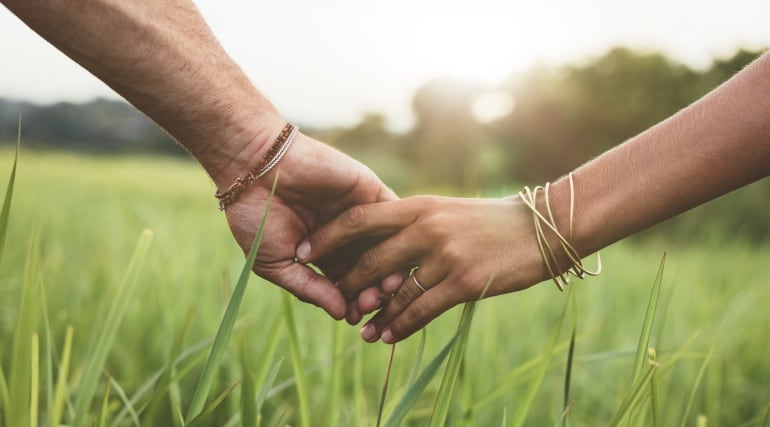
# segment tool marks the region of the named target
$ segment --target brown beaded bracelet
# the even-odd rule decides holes
[[[235,202],[242,191],[258,179],[268,173],[281,159],[287,151],[299,130],[298,126],[290,123],[287,123],[266,154],[259,162],[246,176],[237,178],[228,188],[222,191],[217,191],[214,196],[218,199],[218,206],[220,210],[225,210],[227,206]]]

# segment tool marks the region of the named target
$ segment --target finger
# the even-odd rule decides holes
[[[432,288],[408,305],[406,309],[388,323],[378,318],[377,322],[382,328],[381,338],[384,343],[391,344],[407,338],[425,326],[436,317],[453,307],[465,301],[461,293],[456,292],[456,285],[445,281]]]
[[[339,288],[325,277],[317,274],[309,267],[299,263],[288,261],[283,265],[264,272],[262,268],[258,273],[263,277],[284,288],[302,301],[311,303],[324,309],[329,315],[338,320],[342,319],[345,315],[347,306],[346,301]]]
[[[361,334],[364,339],[369,342],[373,342],[377,340],[384,329],[392,320],[396,318],[415,302],[421,300],[424,295],[428,294],[435,283],[439,283],[443,278],[437,269],[432,273],[427,273],[423,274],[415,281],[416,273],[424,271],[424,269],[420,269],[406,278],[398,291],[382,310],[375,315],[361,330]]]
[[[365,289],[358,295],[358,309],[362,315],[368,314],[384,306],[390,300],[390,296],[396,293],[401,284],[405,279],[408,274],[407,272],[396,272],[389,275],[381,281],[379,287],[373,286]]]
[[[380,308],[383,304],[383,300],[386,296],[386,294],[380,287],[373,286],[362,291],[359,295],[357,299],[353,301],[359,312],[363,315],[368,314]]]
[[[347,310],[345,316],[346,321],[351,325],[355,325],[359,323],[362,318],[362,315],[359,309],[356,301],[350,301],[347,306]]]
[[[375,283],[379,283],[384,278],[393,272],[406,270],[418,263],[426,252],[430,243],[421,238],[418,232],[407,227],[405,230],[365,251],[359,258],[355,265],[343,278],[338,281],[338,286],[348,300],[357,297],[361,291]],[[390,289],[393,283],[388,283]],[[389,282],[394,282],[391,278]]]
[[[412,204],[405,201],[394,201],[355,206],[342,213],[335,219],[317,229],[298,246],[296,252],[297,259],[304,263],[308,263],[328,255],[339,248],[364,237],[380,236],[394,233],[412,222],[414,215]]]
[[[390,294],[394,294],[398,289],[402,283],[403,283],[409,272],[407,271],[400,271],[398,272],[392,273],[383,279],[381,283],[382,289],[385,293]]]

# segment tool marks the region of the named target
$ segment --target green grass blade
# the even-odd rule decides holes
[[[109,372],[107,381],[105,383],[105,389],[103,395],[100,413],[98,427],[106,427],[107,418],[109,411],[109,401],[110,389],[112,382],[112,373]]]
[[[12,196],[15,182],[20,145],[21,129],[21,113],[19,116],[19,121],[17,141],[13,164],[2,208],[0,212],[0,261],[2,260],[4,251],[5,243],[9,221]]]
[[[430,423],[430,427],[437,427],[446,425],[446,421],[451,408],[451,404],[457,382],[458,376],[466,347],[476,302],[469,305],[468,304],[462,314],[456,340],[451,351],[439,390]],[[485,289],[489,287],[490,280]]]
[[[570,389],[572,369],[574,358],[574,352],[576,339],[577,325],[577,305],[573,289],[575,287],[570,287],[569,292],[569,298],[572,304],[572,327],[566,363],[564,384],[563,405],[563,413],[561,423],[562,427],[566,427],[570,404]]]
[[[651,391],[650,392],[651,396],[650,403],[650,412],[652,416],[652,427],[661,427],[660,416],[660,399],[658,379],[658,375],[653,375],[650,382]],[[653,363],[657,363],[657,357],[654,349],[649,349],[649,360]]]
[[[644,363],[647,357],[647,351],[649,344],[650,336],[657,306],[660,292],[666,257],[666,253],[664,251],[659,268],[654,281],[645,317],[642,330],[638,344],[633,368],[632,383],[636,383],[636,381],[641,372]]]
[[[545,356],[544,354],[540,354],[522,363],[506,374],[504,378],[495,384],[492,389],[484,394],[474,405],[472,409],[473,412],[479,412],[491,404],[497,399],[505,394],[514,386],[518,384],[526,378],[526,376],[540,364]],[[557,345],[555,349],[555,353],[567,350],[569,345],[569,340],[565,340]],[[577,336],[576,343],[595,332],[596,331],[583,333]]]
[[[712,347],[703,361],[700,368],[688,400],[685,410],[684,410],[680,424],[681,427],[687,426],[687,420],[689,416],[697,391],[702,380],[710,360],[713,353],[713,347]]]
[[[310,417],[309,402],[305,375],[302,364],[301,350],[295,316],[293,310],[292,301],[287,293],[282,296],[285,319],[286,318],[290,342],[290,351],[295,381],[300,416],[299,425],[303,427],[310,427]]]
[[[24,426],[29,425],[29,409],[31,362],[31,348],[29,344],[31,338],[36,331],[39,318],[39,288],[37,284],[39,269],[38,235],[34,234],[32,240],[28,254],[23,285],[21,292],[21,302],[14,333],[9,383],[9,403],[6,414],[6,426]]]
[[[255,406],[255,410],[258,415],[259,420],[259,415],[269,392],[273,385],[276,379],[280,369],[283,363],[283,358],[276,363],[267,375],[263,383],[260,391],[257,397]]]
[[[207,360],[195,391],[185,420],[192,420],[200,413],[204,405],[230,338],[246,288],[262,238],[265,226],[271,206],[276,187],[278,182],[279,175],[277,172],[259,229],[255,237],[235,288],[228,304],[224,315],[219,327]]]
[[[420,340],[414,362],[410,373],[408,382],[407,387],[411,386],[416,381],[423,355],[427,337],[427,328],[423,327],[420,331]]]
[[[466,304],[462,313],[457,333],[457,338],[449,356],[447,364],[434,408],[430,423],[431,427],[445,426],[449,412],[463,361],[469,335],[470,328],[477,302],[475,301],[471,304]],[[478,299],[479,300],[483,299],[492,283],[494,279],[494,273],[486,283]]]
[[[215,409],[221,405],[227,397],[231,394],[235,387],[239,385],[239,383],[235,383],[230,386],[221,393],[205,408],[194,418],[188,423],[185,423],[185,427],[195,427],[203,424],[204,421],[213,413]]]
[[[641,397],[644,391],[648,386],[658,367],[656,364],[650,362],[649,366],[634,386],[631,392],[622,402],[618,411],[611,420],[609,424],[610,427],[618,426],[625,420]]]
[[[0,359],[0,409],[9,408],[10,402],[8,390],[8,385],[2,367],[2,359]],[[4,415],[0,410],[0,416]],[[0,419],[1,422],[4,419]]]
[[[347,328],[341,321],[336,323],[332,331],[332,355],[332,364],[329,376],[329,389],[328,406],[326,426],[336,426],[340,424],[339,420],[339,416],[342,411],[339,410],[340,406],[342,387],[342,378],[345,373],[343,371],[343,358],[340,356],[344,349],[344,333]]]
[[[385,424],[385,427],[395,427],[400,425],[408,412],[417,401],[419,397],[427,386],[429,382],[433,379],[452,348],[457,338],[456,333],[444,347],[426,367],[411,387],[408,388],[402,398],[401,398]],[[468,304],[473,304],[473,301],[465,304],[467,309]]]
[[[394,357],[396,348],[395,343],[390,346],[389,358],[388,356],[385,376],[382,388],[381,393],[376,424],[377,427],[380,427],[386,399],[389,382],[392,370],[392,364]]]
[[[368,416],[367,400],[365,396],[367,391],[364,380],[366,373],[364,365],[364,352],[362,346],[366,344],[362,340],[358,340],[355,344],[356,350],[353,355],[353,379],[354,401],[355,419],[362,420],[366,420]]]
[[[108,380],[111,386],[114,390],[131,416],[135,426],[138,427],[140,426],[139,416],[134,406],[128,397],[123,388],[114,378],[110,373]]]
[[[266,380],[268,373],[272,368],[270,362],[274,359],[277,349],[282,337],[284,318],[283,316],[275,316],[272,323],[271,322],[269,333],[265,339],[266,345],[265,344],[266,350],[261,353],[258,367],[255,371],[256,375],[255,377],[257,384],[263,383]]]
[[[757,421],[756,426],[757,427],[767,427],[770,420],[770,403],[769,401],[765,408],[764,412],[761,418]]]
[[[249,350],[244,339],[241,345],[241,367],[242,373],[241,404],[241,424],[245,427],[257,427],[258,414],[256,410],[256,381],[254,373],[250,369],[250,364]]]
[[[31,357],[30,394],[29,417],[31,427],[38,427],[38,422],[39,386],[39,340],[37,334],[33,334],[31,342]]]
[[[544,378],[550,364],[551,359],[556,349],[560,332],[566,316],[567,307],[569,303],[568,297],[564,303],[560,317],[555,330],[548,346],[541,360],[538,368],[536,377],[530,386],[525,397],[522,400],[521,407],[518,409],[512,425],[517,426],[523,426],[534,401],[537,392]],[[572,286],[569,291],[572,292]]]
[[[68,395],[67,386],[67,381],[69,372],[72,343],[74,330],[70,325],[66,331],[64,345],[62,352],[62,356],[59,368],[54,394],[53,409],[50,415],[50,426],[57,426],[61,424],[61,419],[66,399]]]
[[[75,403],[75,413],[73,426],[78,427],[88,424],[86,421],[95,392],[108,355],[117,333],[118,328],[126,312],[131,297],[136,286],[137,280],[147,254],[153,235],[152,231],[145,229],[141,234],[127,269],[122,278],[117,292],[104,322],[95,346],[91,353],[78,388]]]
[[[53,354],[55,346],[51,334],[51,328],[49,319],[45,288],[41,279],[40,282],[40,287],[41,309],[44,327],[46,348],[46,372],[45,376],[46,382],[46,391],[45,395],[46,407],[46,413],[50,415],[53,411],[53,397],[54,393],[53,378]]]
[[[184,340],[195,313],[195,311],[191,306],[187,311],[177,334],[172,345],[169,360],[164,370],[162,375],[157,383],[146,411],[143,412],[143,426],[149,427],[153,425],[158,410],[172,384],[171,380],[174,372],[175,362],[181,353]],[[133,405],[129,401],[129,407]]]

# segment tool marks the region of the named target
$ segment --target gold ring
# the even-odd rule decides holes
[[[416,277],[415,271],[420,267],[416,267],[418,268],[413,269],[410,275],[415,284],[423,293],[427,292],[426,288],[423,287],[419,282]]]

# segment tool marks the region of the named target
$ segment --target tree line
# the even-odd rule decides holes
[[[696,100],[737,72],[760,55],[761,51],[739,50],[729,58],[718,59],[705,69],[695,69],[657,52],[646,52],[618,47],[592,59],[576,64],[535,67],[494,87],[467,80],[440,78],[428,82],[417,90],[411,101],[416,124],[406,133],[390,132],[385,117],[376,112],[365,114],[358,124],[346,128],[303,129],[369,165],[400,193],[429,191],[452,194],[475,195],[494,189],[513,189],[524,184],[532,185],[557,178],[593,157],[635,135]],[[0,141],[15,141],[19,111],[24,113],[23,141],[27,147],[49,147],[93,153],[160,153],[184,156],[184,151],[146,117],[125,102],[100,99],[81,104],[65,103],[44,106],[0,99]],[[754,186],[729,202],[706,208],[715,211],[707,214],[727,218],[731,230],[745,230],[748,236],[770,236],[770,220],[764,213],[770,197],[770,186],[766,182]],[[474,103],[482,96],[491,93],[503,94],[512,100],[512,109],[491,121],[482,123],[473,113]],[[700,232],[697,225],[678,224],[677,228],[691,234]]]

